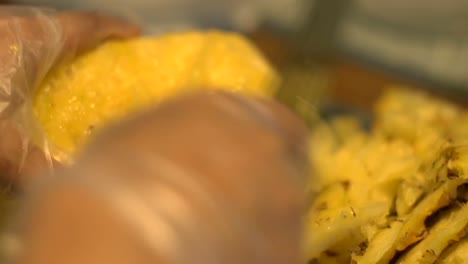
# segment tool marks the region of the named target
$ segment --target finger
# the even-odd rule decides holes
[[[294,149],[299,154],[295,158],[303,159],[306,154],[307,129],[302,121],[282,105],[272,100],[254,99],[229,93],[219,92],[215,93],[203,93],[181,97],[161,105],[154,110],[118,125],[96,139],[96,152],[100,153],[101,146],[106,145],[101,149],[116,149],[116,153],[126,154],[124,150],[131,146],[131,151],[142,152],[148,149],[156,148],[160,151],[167,151],[176,156],[187,154],[185,162],[189,162],[193,153],[195,159],[207,158],[202,155],[196,155],[199,149],[203,149],[214,153],[223,152],[222,144],[228,145],[240,153],[244,151],[249,154],[253,152],[252,148],[256,147],[258,151],[267,151],[278,145],[280,149],[273,150],[289,156],[289,150]],[[226,152],[220,154],[227,157],[237,154]],[[239,142],[243,144],[235,144]]]
[[[248,157],[255,159],[259,165],[262,161],[270,167],[268,159],[279,159],[298,160],[294,166],[305,165],[307,154],[307,128],[301,120],[280,104],[272,100],[255,99],[223,92],[201,93],[193,95],[184,96],[165,103],[155,109],[128,121],[119,124],[96,138],[95,143],[87,153],[99,153],[100,156],[107,157],[135,155],[143,156],[147,153],[157,151],[168,155],[175,160],[188,167],[192,166],[196,169],[214,169],[219,170],[223,165],[230,165],[222,162],[211,162],[213,156],[223,157],[228,163],[232,160],[241,163],[237,170],[246,170]],[[271,156],[261,156],[267,154]]]
[[[119,218],[108,204],[101,199],[97,199],[93,194],[76,186],[68,184],[48,185],[48,191],[39,195],[31,197],[27,209],[22,216],[24,225],[19,234],[21,238],[21,250],[12,262],[24,264],[105,263],[121,264],[134,263],[146,264],[155,263],[169,263],[158,259],[154,253],[148,250],[146,246],[136,234],[135,230],[127,224],[124,218]]]
[[[14,181],[13,182],[17,188],[22,189],[33,181],[39,180],[42,176],[53,174],[57,170],[63,167],[63,165],[48,155],[44,150],[33,144],[28,145],[28,150],[20,167],[16,177],[13,177]]]
[[[145,114],[111,128],[100,136],[79,162],[84,166],[99,168],[102,173],[88,172],[90,178],[103,178],[110,182],[123,180],[130,185],[143,185],[152,190],[150,186],[159,186],[166,177],[177,186],[184,186],[187,178],[194,179],[199,189],[180,193],[192,208],[203,208],[203,204],[197,204],[198,197],[189,196],[197,191],[206,195],[213,201],[217,201],[223,205],[214,215],[202,212],[207,218],[202,220],[223,240],[232,235],[216,228],[220,221],[236,227],[239,223],[232,218],[232,214],[257,228],[257,233],[249,236],[235,235],[234,244],[250,243],[259,239],[266,239],[271,249],[270,257],[286,261],[297,259],[300,237],[300,221],[303,199],[301,181],[307,177],[307,130],[303,122],[277,102],[265,100],[252,99],[228,93],[219,92],[208,94],[204,93],[182,97],[166,103]],[[199,224],[195,230],[206,230],[205,224]],[[290,149],[300,149],[296,155],[291,155]],[[240,259],[238,254],[237,263],[250,263]],[[143,192],[138,194],[144,197],[152,194]],[[176,172],[184,172],[185,178],[181,177]],[[199,233],[208,236],[213,234]],[[249,104],[259,104],[253,107]]]
[[[7,181],[20,188],[38,176],[48,172],[53,167],[57,167],[60,165],[55,161],[49,159],[42,149],[31,143],[26,141],[12,121],[1,120],[0,123],[0,175],[4,181]]]
[[[22,79],[15,82],[24,82],[15,85],[28,86],[23,89],[30,89],[40,81],[54,65],[65,59],[71,59],[79,53],[92,48],[109,39],[115,38],[119,39],[132,37],[140,35],[140,28],[137,26],[123,20],[91,12],[66,12],[56,14],[49,10],[30,8],[11,9],[14,15],[0,18],[0,48],[0,58],[4,61],[0,68],[7,67],[10,75],[19,72],[24,73],[15,77]],[[2,78],[13,78],[11,75]]]
[[[264,98],[255,98],[239,96],[234,94],[219,94],[219,96],[227,97],[231,100],[237,101],[238,107],[248,111],[247,114],[257,118],[259,122],[264,124],[271,129],[279,133],[288,144],[290,148],[290,154],[295,156],[295,158],[306,157],[307,148],[305,146],[304,142],[306,141],[308,133],[304,122],[303,122],[286,107],[276,101]]]
[[[57,17],[60,24],[63,28],[64,40],[64,52],[68,52],[73,51],[77,53],[83,52],[85,50],[92,48],[109,39],[121,39],[139,36],[141,32],[141,28],[124,20],[99,14],[94,12],[68,12],[66,13],[60,13]]]

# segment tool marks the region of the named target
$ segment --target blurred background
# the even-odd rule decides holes
[[[94,9],[112,13],[142,24],[147,34],[156,34],[163,31],[194,27],[211,28],[220,28],[245,32],[257,44],[284,75],[284,87],[280,94],[282,100],[293,105],[305,114],[313,107],[320,105],[332,111],[349,110],[366,113],[378,95],[390,84],[405,84],[441,95],[462,104],[468,104],[468,1],[460,0],[332,0],[114,0],[11,0],[4,3],[48,6],[60,9]]]

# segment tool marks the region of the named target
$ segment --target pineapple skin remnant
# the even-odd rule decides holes
[[[65,65],[61,65],[48,75],[36,92],[33,103],[34,111],[43,129],[40,134],[45,134],[46,140],[43,147],[49,150],[54,158],[63,162],[70,162],[74,154],[82,148],[96,132],[110,123],[175,96],[203,89],[222,89],[254,96],[273,96],[280,82],[279,76],[253,44],[239,34],[217,31],[200,32],[194,31],[168,34],[156,37],[149,37],[117,42],[109,42]],[[42,142],[41,136],[36,135],[38,144]]]

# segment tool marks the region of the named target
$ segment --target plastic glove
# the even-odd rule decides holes
[[[65,59],[71,58],[82,51],[93,47],[109,38],[121,38],[134,36],[139,34],[139,28],[120,20],[88,12],[64,13],[57,13],[51,10],[24,7],[0,6],[0,176],[6,176],[29,175],[52,164],[52,160],[44,154],[42,150],[31,144],[31,135],[40,136],[40,131],[34,117],[31,106],[32,93],[37,85],[54,65]]]
[[[83,263],[93,264],[156,263],[174,264],[185,263],[198,264],[301,263],[300,254],[302,191],[308,168],[306,150],[306,127],[284,107],[272,101],[250,99],[227,93],[215,93],[186,96],[164,103],[154,110],[110,128],[98,137],[71,168],[67,169],[36,187],[27,201],[19,231],[20,247],[16,249],[16,263],[28,264]]]

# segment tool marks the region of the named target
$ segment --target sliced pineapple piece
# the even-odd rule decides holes
[[[421,201],[410,214],[397,220],[392,224],[390,229],[384,229],[377,234],[375,239],[370,242],[368,249],[362,257],[356,258],[357,263],[387,263],[395,255],[397,251],[401,251],[425,238],[427,232],[424,221],[439,209],[448,205],[457,198],[457,194],[458,187],[468,182],[468,179],[457,179],[446,183],[430,194]],[[383,239],[387,242],[382,243]]]
[[[117,42],[109,42],[65,65],[60,66],[51,73],[40,86],[34,98],[34,110],[43,128],[53,156],[60,161],[67,161],[78,150],[87,143],[89,138],[106,125],[119,119],[169,98],[201,89],[221,89],[234,91],[254,96],[272,96],[279,85],[279,78],[275,71],[256,48],[245,38],[238,34],[215,31],[187,32],[167,34],[157,37],[149,37]]]
[[[468,229],[468,205],[454,205],[449,211],[444,213],[437,222],[430,230],[428,236],[414,247],[402,257],[398,259],[397,264],[404,264],[423,263],[427,264],[434,263],[443,250],[451,243],[458,241],[465,236]]]
[[[399,219],[397,221],[393,221],[388,228],[383,229],[375,235],[368,245],[364,253],[358,254],[353,254],[353,259],[356,264],[386,264],[393,258],[394,254],[394,243],[398,238],[401,229],[403,225],[403,220]]]
[[[436,264],[466,264],[468,259],[468,237],[465,237],[464,239],[451,245],[451,246],[444,250],[444,251],[440,256],[435,263]]]

